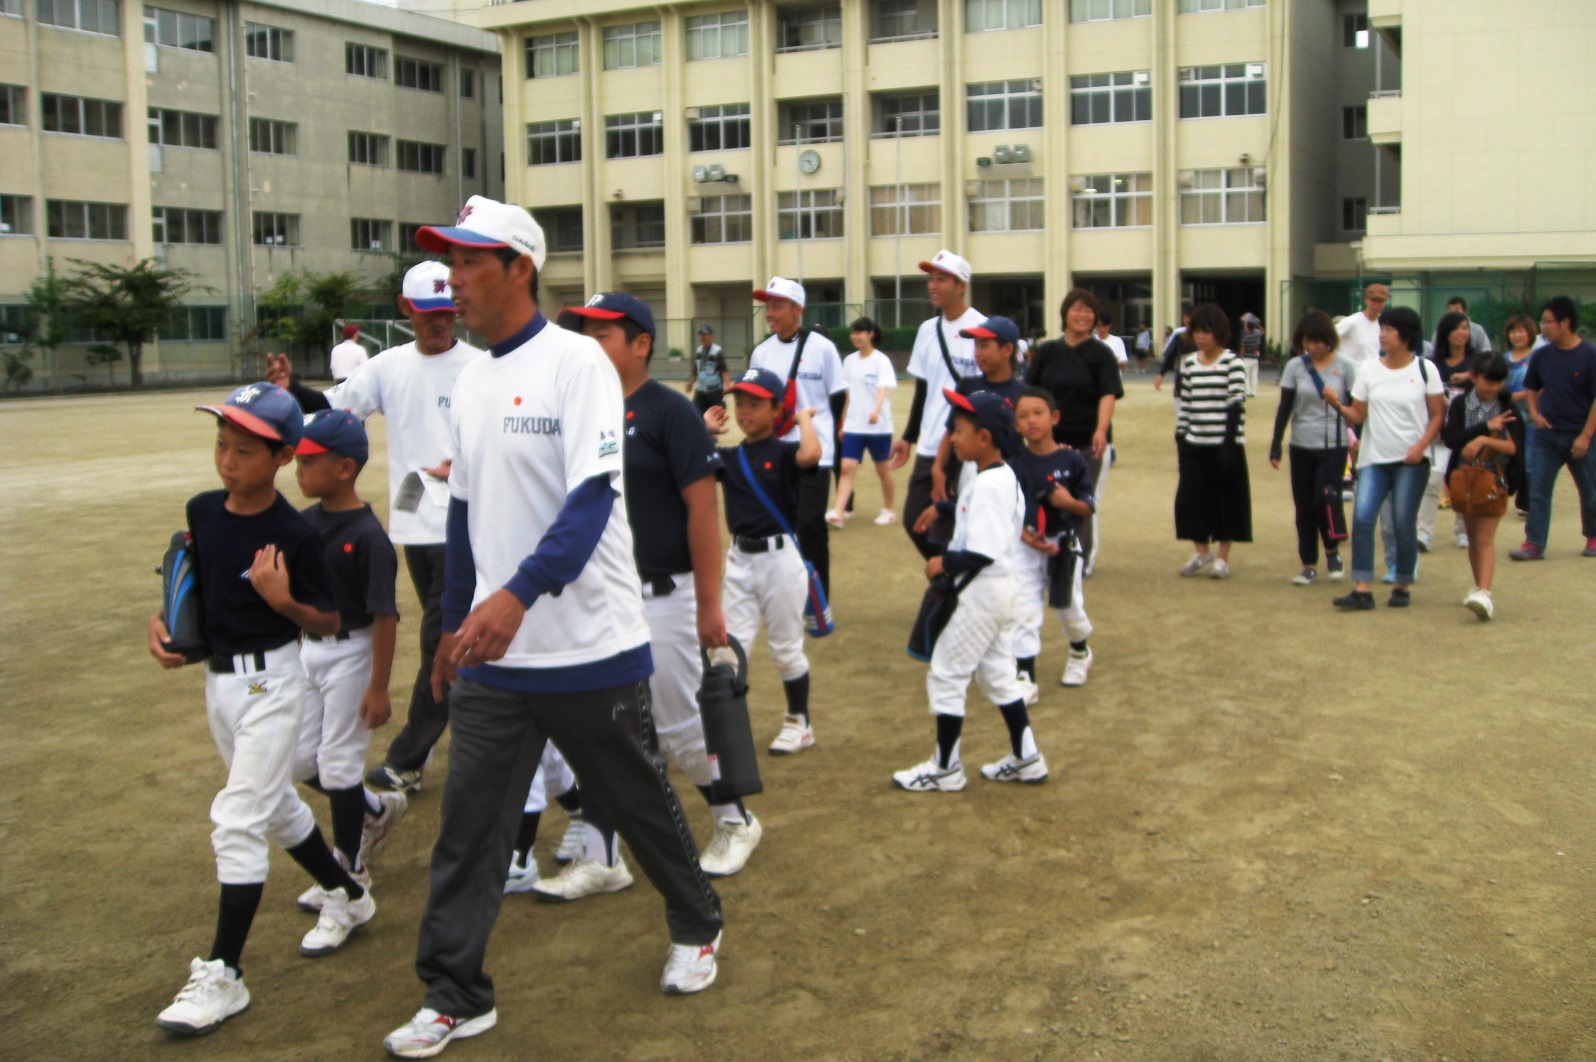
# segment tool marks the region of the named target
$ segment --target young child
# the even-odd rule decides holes
[[[302,411],[288,394],[272,384],[258,383],[237,388],[223,405],[197,407],[219,418],[213,461],[224,489],[197,494],[187,505],[208,658],[205,697],[210,730],[228,770],[228,780],[211,805],[213,845],[221,887],[216,932],[208,960],[193,959],[188,982],[157,1019],[158,1026],[182,1035],[206,1034],[250,1004],[239,960],[269,872],[267,838],[278,842],[329,893],[339,895],[352,921],[367,922],[376,911],[370,893],[337,862],[290,779],[295,742],[307,687],[297,644],[301,628],[325,637],[337,634],[339,620],[317,533],[275,488],[276,473],[290,462],[302,430]],[[182,667],[185,658],[166,649],[168,634],[159,612],[148,623],[149,651],[164,668]],[[326,954],[320,922],[300,944],[305,954]]]
[[[825,515],[827,522],[840,529],[845,525],[855,477],[867,450],[870,454],[881,483],[882,507],[874,523],[883,526],[896,522],[894,507],[894,481],[889,461],[893,431],[890,393],[898,384],[890,358],[878,348],[883,339],[880,327],[870,318],[860,317],[850,325],[850,337],[857,350],[843,361],[843,374],[849,388],[844,408],[840,474],[835,507]]]
[[[1507,358],[1498,353],[1477,357],[1471,367],[1472,386],[1451,400],[1440,436],[1451,452],[1445,475],[1449,481],[1453,470],[1465,461],[1479,463],[1494,459],[1510,494],[1517,489],[1523,475],[1524,423],[1519,420],[1507,384],[1511,368]],[[1495,566],[1494,539],[1501,516],[1463,515],[1474,586],[1463,602],[1483,622],[1494,617],[1494,607],[1491,592]]]
[[[1093,629],[1085,610],[1082,585],[1083,565],[1076,536],[1083,520],[1089,520],[1094,510],[1093,485],[1089,467],[1080,452],[1055,442],[1052,430],[1059,418],[1055,397],[1048,389],[1032,386],[1024,390],[1015,408],[1016,426],[1025,448],[1010,459],[1027,505],[1021,538],[1027,548],[1019,550],[1016,562],[1019,620],[1014,644],[1020,676],[1034,687],[1044,617],[1055,566],[1064,565],[1070,586],[1069,604],[1056,610],[1071,647],[1061,681],[1066,688],[1085,685],[1094,657],[1087,641]]]
[[[957,381],[955,391],[964,396],[985,392],[995,393],[1008,401],[1011,409],[1026,385],[1014,373],[1014,360],[1020,332],[1013,321],[1003,316],[992,316],[980,325],[959,330],[960,337],[974,340],[975,359],[981,375],[964,377]],[[939,446],[933,481],[933,502],[957,496],[964,476],[974,476],[977,470],[957,459],[953,453],[950,435],[953,415],[958,407],[953,407],[950,412],[947,431],[943,435]],[[951,534],[951,514],[943,513],[931,526],[929,533],[933,541],[946,542]]]
[[[340,630],[331,638],[307,631],[299,656],[309,683],[292,776],[326,795],[330,804],[335,857],[363,885],[370,884],[368,861],[379,853],[408,804],[402,790],[374,794],[360,784],[372,730],[385,724],[392,713],[388,691],[398,619],[396,600],[397,553],[372,508],[357,495],[356,482],[369,456],[368,438],[360,420],[348,410],[326,410],[307,416],[296,451],[296,478],[302,493],[318,502],[301,513],[319,534],[340,620]],[[355,926],[343,902],[315,884],[298,898],[299,907],[321,913],[323,934],[341,939]]]
[[[797,515],[800,469],[816,467],[822,450],[812,424],[813,408],[805,408],[796,415],[801,440],[795,444],[774,438],[786,382],[771,370],[749,368],[732,386],[736,421],[745,438],[738,447],[717,448],[728,528],[733,538],[724,575],[723,607],[728,631],[750,653],[763,618],[773,663],[783,682],[787,708],[781,731],[768,749],[773,755],[792,755],[815,745],[809,706],[809,664],[804,652],[804,610],[807,588],[804,564],[791,539],[753,490],[743,469],[743,455],[760,488],[792,529]]]
[[[948,551],[926,562],[927,579],[946,572],[964,583],[957,605],[933,648],[926,688],[936,724],[936,751],[930,760],[892,775],[897,786],[912,792],[949,792],[962,790],[967,782],[959,755],[967,689],[972,676],[1002,714],[1010,734],[1011,753],[981,768],[982,776],[992,781],[1041,783],[1049,773],[1031,730],[1025,700],[1028,691],[1016,674],[1014,647],[1017,613],[1014,567],[1024,516],[1024,503],[1017,479],[1004,458],[1018,449],[1012,404],[990,391],[968,396],[947,389],[943,392],[953,407],[951,434],[956,457],[975,464],[978,473],[963,477]],[[929,527],[939,506],[929,506],[915,522],[920,529]]]

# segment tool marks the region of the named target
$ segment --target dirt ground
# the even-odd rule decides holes
[[[1342,616],[1328,606],[1336,583],[1297,589],[1287,481],[1263,460],[1276,392],[1268,385],[1249,411],[1257,544],[1237,547],[1229,582],[1175,577],[1188,550],[1172,539],[1173,457],[1169,401],[1135,376],[1116,423],[1122,456],[1107,485],[1101,566],[1086,587],[1098,662],[1084,690],[1047,685],[1033,720],[1054,775],[1040,788],[973,783],[957,796],[895,792],[889,772],[923,759],[933,743],[920,666],[901,649],[923,581],[902,529],[871,527],[878,487],[863,474],[860,521],[833,536],[836,635],[812,646],[816,749],[764,764],[766,793],[750,802],[766,829],[750,867],[721,886],[729,921],[719,983],[702,997],[666,998],[656,988],[666,942],[658,897],[648,886],[559,908],[510,897],[489,954],[499,993],[499,1028],[449,1051],[450,1058],[967,1060],[1576,1059],[1596,1057],[1590,612],[1596,561],[1580,559],[1571,487],[1560,485],[1549,560],[1500,570],[1497,621],[1481,625],[1459,603],[1470,585],[1465,554],[1449,544],[1423,560],[1412,609]],[[154,568],[190,494],[213,486],[210,419],[189,410],[210,392],[3,402],[0,531],[0,668],[9,705],[0,717],[0,1015],[4,1058],[379,1058],[381,1037],[421,1004],[411,965],[448,745],[375,872],[380,914],[335,957],[309,961],[296,952],[310,919],[292,905],[304,877],[280,851],[245,957],[254,1005],[202,1043],[172,1042],[152,1022],[210,943],[216,895],[207,810],[223,771],[204,725],[200,670],[163,673],[143,649],[143,624],[159,598]],[[780,690],[761,648],[751,697],[757,739],[767,741],[779,724]],[[974,765],[1005,751],[996,710],[974,703],[964,751]],[[394,686],[397,712],[416,661],[414,607],[408,608]],[[1051,681],[1063,666],[1063,638],[1050,627],[1041,669]],[[378,456],[364,476],[382,511],[385,470]],[[544,868],[564,823],[554,812],[545,825]],[[701,838],[711,829],[700,799],[684,800]],[[1501,532],[1503,553],[1520,535],[1511,517]]]

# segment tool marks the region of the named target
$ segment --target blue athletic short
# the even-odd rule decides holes
[[[847,460],[862,461],[863,454],[868,450],[874,462],[879,463],[885,462],[891,455],[892,435],[884,433],[874,433],[866,434],[845,432],[842,441],[842,459]]]

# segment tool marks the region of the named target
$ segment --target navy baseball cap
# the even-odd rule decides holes
[[[606,292],[594,296],[583,306],[569,308],[561,313],[562,317],[569,314],[588,319],[608,321],[628,320],[652,337],[656,336],[654,316],[646,302],[627,292]]]
[[[964,337],[977,339],[986,338],[996,339],[1000,343],[1017,344],[1020,337],[1020,330],[1012,320],[1003,316],[993,316],[987,318],[984,324],[961,330],[959,334]]]
[[[209,412],[251,434],[268,440],[281,442],[291,447],[296,446],[302,437],[304,416],[296,400],[286,391],[274,384],[262,381],[237,388],[222,405],[198,405],[195,409]]]
[[[369,459],[369,442],[363,423],[351,411],[328,409],[303,417],[303,436],[295,448],[296,455],[307,456],[328,453],[352,459],[361,467]]]
[[[714,333],[714,329],[708,324],[703,324],[697,329],[697,334],[702,335],[709,335]]]
[[[1008,399],[994,392],[982,391],[968,396],[951,389],[944,389],[943,393],[951,405],[957,409],[974,416],[979,426],[989,431],[1004,457],[1012,456],[1019,449],[1019,439],[1014,422],[1014,408]]]
[[[785,383],[781,376],[767,369],[749,368],[731,385],[731,390],[750,394],[756,397],[780,401],[784,398],[786,389]]]

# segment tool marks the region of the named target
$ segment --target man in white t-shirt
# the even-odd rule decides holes
[[[1122,373],[1128,361],[1128,353],[1123,339],[1112,332],[1113,318],[1110,312],[1100,309],[1094,329],[1094,335],[1111,349]]]
[[[915,461],[905,495],[903,526],[920,554],[926,559],[942,554],[946,544],[932,542],[928,534],[916,532],[913,527],[918,516],[934,502],[949,500],[945,473],[935,462],[951,408],[944,392],[956,391],[960,378],[982,376],[975,358],[975,340],[961,336],[961,332],[984,324],[986,316],[968,305],[968,291],[972,273],[970,262],[946,248],[918,266],[927,275],[928,298],[939,313],[920,325],[911,352],[907,373],[916,379],[915,393],[903,434],[892,450],[892,466],[895,470],[907,462],[913,444]]]
[[[364,346],[359,342],[360,328],[355,324],[346,324],[342,330],[343,340],[332,348],[329,357],[329,369],[331,378],[336,382],[350,378],[364,366],[368,359]]]
[[[838,432],[847,386],[838,349],[822,332],[801,326],[807,293],[800,282],[777,276],[751,296],[765,305],[766,323],[772,334],[751,351],[748,367],[768,370],[780,376],[796,393],[792,411],[813,407],[813,425],[821,443],[822,455],[818,466],[801,470],[797,525],[795,531],[803,557],[813,565],[829,598],[829,527],[826,520]],[[783,441],[798,442],[799,430],[795,424],[778,436]]]
[[[425,1007],[383,1041],[399,1057],[431,1057],[456,1038],[478,1035],[497,1023],[493,985],[482,964],[501,902],[522,805],[547,742],[553,739],[664,897],[672,945],[660,987],[670,995],[702,991],[714,981],[723,920],[718,897],[703,873],[682,810],[658,756],[649,705],[652,658],[624,500],[620,492],[623,401],[616,369],[595,341],[547,322],[537,306],[538,275],[547,252],[542,230],[521,207],[473,195],[454,226],[421,228],[417,240],[426,250],[450,255],[450,283],[467,325],[490,340],[490,356],[473,360],[458,375],[451,401],[452,454],[442,638],[433,673],[435,692],[451,681],[451,761],[414,966],[427,987]]]
[[[1364,307],[1360,312],[1343,317],[1335,327],[1341,338],[1337,349],[1358,364],[1380,357],[1380,328],[1378,319],[1390,300],[1389,287],[1380,283],[1372,283],[1366,286],[1364,293]]]

